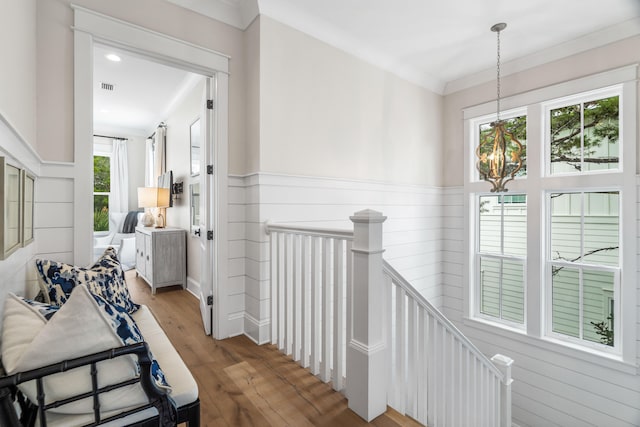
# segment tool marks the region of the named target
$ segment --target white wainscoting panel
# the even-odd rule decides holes
[[[246,237],[245,226],[246,222],[245,189],[244,180],[238,177],[228,176],[228,230],[227,234],[228,244],[228,280],[226,284],[228,297],[227,301],[228,325],[229,336],[242,335],[246,329],[245,320],[245,304],[244,297],[246,276],[245,271],[245,247]]]
[[[443,189],[443,201],[446,214],[443,223],[443,268],[444,314],[456,324],[484,354],[502,353],[514,359],[512,397],[514,422],[521,426],[581,426],[605,426],[628,427],[640,425],[640,378],[637,367],[622,365],[603,360],[599,363],[591,354],[580,357],[536,338],[531,338],[521,334],[501,332],[495,327],[476,325],[472,322],[464,322],[464,286],[462,273],[464,261],[463,235],[464,225],[467,215],[463,212],[464,192],[461,187]],[[637,244],[640,249],[640,235]],[[640,313],[639,300],[637,313]],[[640,268],[638,274],[640,280]]]
[[[388,218],[384,225],[384,236],[385,258],[398,270],[437,307],[442,307],[443,302],[442,283],[442,233],[443,216],[441,190],[437,188],[408,185],[401,185],[317,177],[304,177],[265,173],[260,173],[242,177],[246,191],[246,232],[245,333],[258,344],[270,341],[269,318],[269,239],[264,230],[264,221],[319,227],[353,229],[349,217],[359,210],[372,209],[382,212]]]

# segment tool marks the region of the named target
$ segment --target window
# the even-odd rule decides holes
[[[613,329],[613,320],[618,309],[619,284],[620,280],[619,257],[619,191],[605,192],[550,193],[548,204],[550,208],[550,246],[548,263],[549,267],[551,290],[549,333],[607,345],[613,347],[615,343],[615,333]]]
[[[506,197],[512,197],[523,198],[526,202],[526,195],[509,196],[497,195],[480,195],[478,199],[479,214],[478,223],[479,236],[476,256],[479,276],[477,282],[478,286],[479,304],[478,311],[481,316],[516,325],[524,325],[524,310],[526,250],[526,209],[513,210],[505,201]]]
[[[465,109],[466,137],[470,149],[466,164],[465,194],[468,198],[470,232],[465,238],[470,250],[465,277],[470,284],[465,312],[471,320],[481,320],[483,327],[508,335],[514,331],[533,337],[549,346],[563,346],[567,352],[579,350],[596,355],[606,355],[631,363],[636,362],[636,277],[638,253],[636,246],[637,194],[635,137],[637,130],[635,67],[626,67],[616,71],[544,88],[504,100],[506,106],[517,106],[503,113],[509,120],[508,127],[525,148],[523,155],[526,165],[508,185],[506,193],[488,193],[492,186],[481,180],[475,165],[482,156],[475,149],[486,136],[495,111],[494,102]],[[604,82],[609,82],[609,86],[598,88]]]
[[[618,141],[619,131],[619,95],[599,99],[587,98],[578,102],[572,101],[565,105],[550,109],[547,124],[550,131],[549,138],[549,170],[551,174],[593,172],[591,171],[618,169],[619,163],[618,155],[619,147]]]
[[[94,231],[109,231],[109,207],[110,185],[110,157],[102,155],[94,155]]]

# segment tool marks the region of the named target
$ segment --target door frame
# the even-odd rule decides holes
[[[92,189],[93,175],[92,163],[93,119],[93,54],[94,42],[124,49],[164,64],[188,70],[214,79],[216,99],[213,119],[215,128],[213,147],[218,164],[215,170],[214,207],[213,211],[215,238],[211,248],[214,252],[216,269],[212,274],[210,286],[214,297],[212,334],[215,339],[228,338],[230,328],[227,311],[228,287],[227,219],[228,205],[227,191],[228,169],[228,109],[229,87],[229,57],[216,51],[78,6],[72,5],[74,15],[74,124],[74,264],[87,266],[91,260],[93,234]]]

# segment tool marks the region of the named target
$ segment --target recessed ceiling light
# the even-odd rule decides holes
[[[112,53],[110,54],[105,55],[107,59],[108,59],[115,62],[120,62],[121,60],[121,58],[117,55]]]

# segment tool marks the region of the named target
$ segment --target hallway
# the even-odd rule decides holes
[[[348,409],[346,399],[284,355],[271,345],[257,346],[244,335],[220,341],[204,336],[197,299],[187,292],[175,287],[159,289],[155,296],[151,294],[149,285],[135,275],[135,270],[131,270],[125,274],[133,300],[150,308],[198,382],[201,405],[201,426],[349,426],[373,425],[378,427],[415,426],[421,425],[391,409],[368,424]]]

